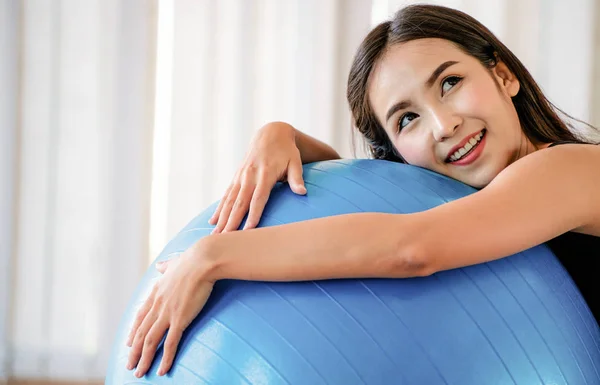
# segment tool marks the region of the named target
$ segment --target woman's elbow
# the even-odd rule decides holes
[[[400,247],[395,254],[391,261],[390,271],[394,277],[400,278],[419,277],[429,276],[437,272],[433,259],[429,256],[425,248],[417,245],[414,245],[410,247]]]

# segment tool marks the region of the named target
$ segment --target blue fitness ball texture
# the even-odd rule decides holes
[[[600,384],[600,329],[568,273],[544,244],[514,255],[488,263],[437,273],[429,277],[404,279],[351,279],[281,283],[224,280],[217,283],[210,301],[183,335],[172,369],[163,378],[156,375],[163,351],[161,344],[149,373],[139,380],[126,367],[129,350],[125,343],[133,318],[159,276],[153,265],[149,268],[138,287],[121,321],[112,352],[105,384],[219,384],[289,384],[306,385],[329,384],[450,384],[463,385],[502,384]],[[262,227],[354,212],[408,213],[422,211],[476,192],[473,188],[454,180],[421,168],[379,160],[335,160],[304,165],[307,196],[296,196],[285,183],[275,185],[260,223]],[[216,203],[194,218],[164,249],[156,261],[174,257],[211,232],[208,220],[216,207]]]

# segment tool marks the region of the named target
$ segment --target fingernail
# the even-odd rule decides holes
[[[128,365],[127,363],[127,370],[132,370],[133,369],[133,365],[129,363]]]
[[[140,371],[136,371],[135,374],[136,377],[140,378],[141,376],[141,372]]]
[[[164,373],[163,369],[159,369],[157,373],[159,377],[160,376],[163,376],[164,374]]]

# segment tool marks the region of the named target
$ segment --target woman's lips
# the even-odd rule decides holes
[[[464,166],[472,163],[479,158],[485,146],[487,137],[486,132],[488,130],[484,129],[480,132],[483,134],[480,140],[464,155],[459,159],[455,161],[450,161],[448,158],[448,163],[453,165],[460,166]],[[462,146],[457,146],[456,149],[462,148],[471,138],[470,136],[469,138],[464,140]],[[449,157],[457,151],[455,149],[454,152],[450,153]]]

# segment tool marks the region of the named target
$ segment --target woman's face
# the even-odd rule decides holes
[[[511,99],[519,90],[519,82],[503,63],[499,63],[492,70],[487,69],[476,59],[460,50],[451,42],[441,39],[421,39],[390,46],[375,68],[369,83],[369,97],[376,116],[398,151],[409,164],[426,168],[453,178],[478,188],[485,187],[503,168],[536,149],[522,132],[518,116]]]

